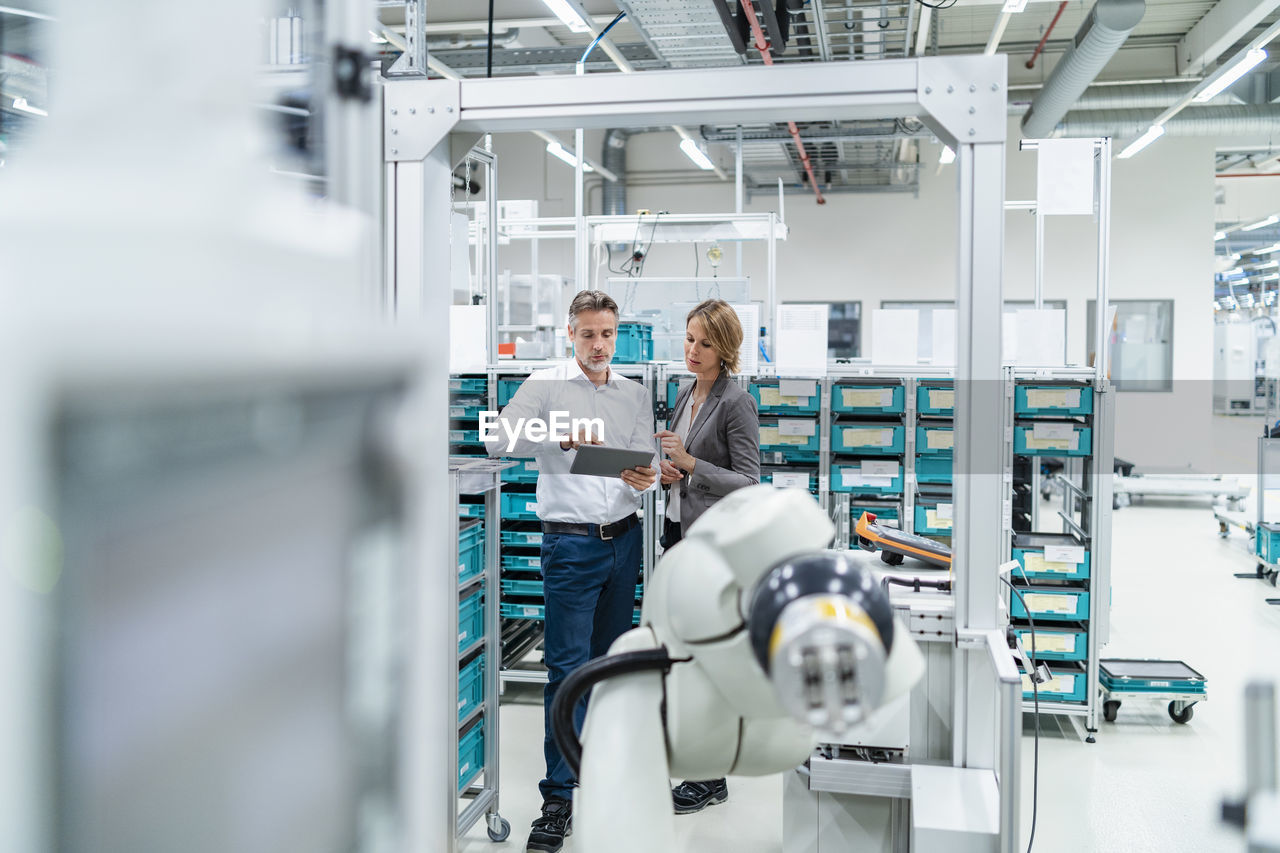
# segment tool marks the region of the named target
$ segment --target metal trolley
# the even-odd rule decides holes
[[[451,564],[458,566],[460,580],[457,587],[459,606],[457,629],[459,678],[445,687],[459,713],[457,744],[452,769],[460,797],[454,815],[454,837],[464,835],[483,814],[490,840],[502,842],[510,835],[510,823],[499,815],[499,664],[501,657],[498,591],[500,587],[498,554],[501,480],[500,471],[517,463],[468,457],[450,457],[451,505],[459,505],[459,495],[484,495],[483,569],[479,571],[461,554],[458,516],[455,512],[454,535],[450,538]],[[482,626],[481,636],[476,636],[476,626]]]
[[[1138,659],[1106,659],[1099,663],[1100,685],[1104,701],[1103,715],[1106,722],[1114,722],[1121,704],[1120,696],[1138,696],[1152,699],[1169,700],[1168,712],[1174,723],[1185,724],[1192,719],[1194,705],[1207,700],[1207,679],[1182,661]]]

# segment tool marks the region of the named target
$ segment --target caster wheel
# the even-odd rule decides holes
[[[1170,702],[1168,708],[1169,715],[1174,722],[1181,724],[1186,724],[1191,720],[1194,714],[1193,705],[1187,705],[1179,712],[1176,707],[1178,702]]]
[[[1265,577],[1265,566],[1261,563],[1256,563],[1255,569],[1256,577],[1261,578]]]
[[[487,829],[487,834],[491,841],[496,842],[500,842],[504,841],[509,837],[511,828],[509,822],[504,818],[499,818],[497,832],[491,824]]]
[[[1103,709],[1103,714],[1105,722],[1115,722],[1119,708],[1122,703],[1118,700],[1109,700],[1104,702]]]
[[[892,566],[901,565],[904,561],[904,555],[885,551],[881,551],[881,560],[886,564]]]
[[[1119,500],[1113,498],[1112,507],[1113,511],[1115,510],[1119,510],[1121,507]]]

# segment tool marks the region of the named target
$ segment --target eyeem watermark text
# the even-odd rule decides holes
[[[572,418],[567,411],[551,411],[549,421],[538,418],[516,418],[513,424],[509,419],[502,419],[497,412],[484,411],[479,414],[479,436],[482,441],[494,441],[505,435],[507,452],[513,452],[517,441],[523,436],[525,440],[536,443],[546,442],[563,443],[575,439],[582,441],[598,440],[604,442],[604,424],[602,418]]]

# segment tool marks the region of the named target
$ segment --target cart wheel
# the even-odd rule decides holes
[[[1119,499],[1113,496],[1112,507],[1113,510],[1120,510],[1121,506]]]
[[[499,818],[497,831],[490,825],[487,829],[487,833],[491,841],[496,842],[501,842],[506,840],[510,834],[510,823],[504,818]]]
[[[895,566],[902,564],[904,560],[904,555],[881,550],[881,559],[886,565]]]
[[[1263,578],[1265,575],[1265,568],[1263,564],[1259,562],[1260,563],[1256,563],[1255,569],[1256,577],[1259,578]]]
[[[1179,703],[1175,701],[1171,701],[1168,707],[1168,711],[1171,718],[1174,722],[1181,724],[1186,724],[1191,720],[1194,714],[1193,708],[1195,703],[1186,705],[1181,711],[1177,711],[1176,707]]]
[[[1121,703],[1119,700],[1106,700],[1103,706],[1103,714],[1105,722],[1115,722]]]
[[[874,551],[875,547],[873,543],[864,537],[859,536],[857,539],[857,545],[864,550]]]

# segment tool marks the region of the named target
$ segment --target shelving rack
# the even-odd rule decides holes
[[[462,495],[482,498],[485,519],[465,522],[455,513],[454,534],[450,539],[451,564],[458,567],[457,594],[459,605],[454,627],[458,638],[458,680],[447,685],[452,705],[458,708],[457,739],[453,769],[460,801],[453,814],[455,838],[466,833],[483,815],[489,837],[496,842],[507,839],[511,824],[499,815],[499,687],[497,667],[492,663],[501,659],[497,598],[491,593],[499,587],[497,526],[488,521],[498,517],[502,485],[501,472],[513,463],[465,456],[450,456],[450,503],[459,507]]]

